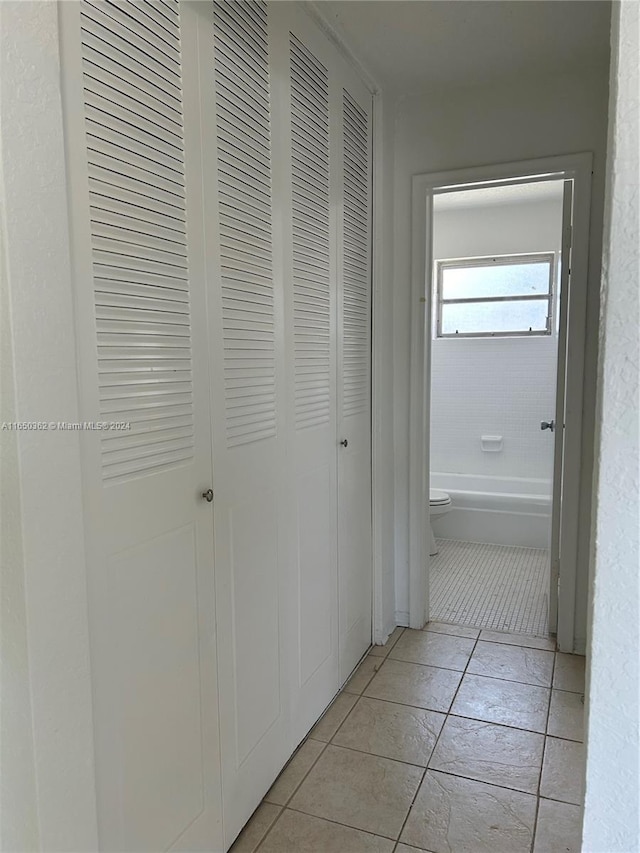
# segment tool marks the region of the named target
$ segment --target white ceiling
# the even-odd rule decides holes
[[[315,7],[382,87],[401,94],[473,83],[490,83],[509,75],[523,76],[555,73],[608,61],[610,4],[601,0],[408,0],[320,0]]]
[[[532,203],[554,201],[560,203],[563,196],[563,181],[558,180],[529,183],[443,193],[434,197],[434,210],[439,211],[465,208],[476,208],[506,204]]]

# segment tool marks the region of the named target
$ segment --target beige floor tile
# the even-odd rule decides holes
[[[231,848],[229,853],[254,853],[260,843],[282,810],[280,806],[268,803],[262,803],[254,813],[240,834]]]
[[[480,633],[480,629],[476,629],[437,621],[429,621],[423,629],[425,631],[458,636],[473,639],[477,639]]]
[[[381,666],[383,661],[379,656],[368,654],[342,689],[346,692],[352,693],[360,695],[376,672]]]
[[[480,640],[489,642],[493,642],[545,650],[555,651],[556,647],[555,640],[550,638],[529,636],[522,634],[513,634],[487,630],[483,630],[480,636]]]
[[[553,685],[555,689],[579,693],[584,693],[585,687],[585,658],[581,656],[561,653],[557,653],[556,658]]]
[[[499,678],[546,687],[551,685],[554,656],[552,652],[547,651],[479,641],[472,655],[467,672],[475,674]]]
[[[394,853],[429,853],[429,851],[425,851],[421,848],[417,848],[412,846],[404,845],[406,844],[399,844],[395,849]]]
[[[348,853],[393,853],[394,842],[388,839],[312,816],[286,809],[272,829],[260,848],[259,853]]]
[[[285,805],[326,746],[318,740],[307,739],[299,748],[282,772],[265,797],[265,801],[280,805]]]
[[[398,837],[423,773],[423,769],[387,759],[329,745],[312,769],[290,802],[290,808],[393,839]]]
[[[432,711],[365,697],[361,697],[353,710],[334,738],[334,744],[401,761],[426,767],[438,736],[445,720],[445,715]]]
[[[405,629],[399,626],[398,625],[389,637],[384,645],[374,645],[370,651],[370,655],[381,657],[385,657],[392,649],[402,634]]]
[[[402,842],[438,853],[529,853],[532,840],[537,799],[531,795],[428,770],[401,836]]]
[[[544,735],[473,720],[450,716],[444,726],[429,764],[430,768],[476,780],[506,787],[533,794],[537,793],[544,746]]]
[[[390,653],[389,658],[461,671],[465,670],[475,644],[475,640],[433,632],[406,630]]]
[[[533,853],[580,853],[581,847],[582,821],[582,810],[580,806],[540,799]]]
[[[578,805],[582,805],[584,794],[584,749],[583,744],[571,741],[548,737],[546,742],[540,789],[540,793],[542,797]]]
[[[326,742],[330,741],[342,723],[357,701],[357,695],[349,693],[340,693],[311,731],[309,737],[317,740]]]
[[[394,660],[387,658],[380,670],[364,692],[367,696],[447,713],[449,709],[462,676],[460,672]]]
[[[583,738],[584,705],[582,694],[556,690],[552,691],[547,733],[555,737],[582,742]]]
[[[452,713],[457,715],[538,732],[545,733],[550,692],[549,688],[481,676],[465,674],[452,707]]]

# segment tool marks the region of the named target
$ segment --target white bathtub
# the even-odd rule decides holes
[[[548,480],[517,478],[505,478],[432,472],[430,479],[432,488],[445,490],[451,496],[452,510],[447,514],[433,519],[432,525],[436,538],[548,549],[551,529],[552,482]]]

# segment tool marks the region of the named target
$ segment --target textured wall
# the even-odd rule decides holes
[[[540,431],[540,421],[554,418],[557,351],[557,335],[535,337],[436,339],[432,341],[431,434],[431,471],[545,479],[549,481],[549,495],[553,473],[553,433]],[[434,227],[434,259],[518,253],[553,252],[560,250],[561,235],[562,197],[556,201],[495,205],[439,211],[436,204]],[[482,452],[480,441],[481,434],[503,435],[503,450],[499,452]]]
[[[587,780],[583,848],[587,853],[627,853],[640,850],[639,793],[640,768],[638,710],[640,686],[639,661],[639,533],[640,523],[639,386],[640,365],[639,240],[640,177],[639,90],[640,70],[639,3],[626,0],[616,6],[612,38],[614,56],[605,238],[601,361],[599,367],[599,434],[596,447],[597,467],[595,561],[592,589],[591,651],[589,667]]]
[[[394,254],[394,408],[396,606],[399,620],[408,610],[408,500],[409,366],[410,293],[411,175],[587,151],[594,152],[593,167],[587,319],[588,348],[585,367],[583,443],[583,473],[586,483],[591,481],[598,323],[608,91],[608,65],[598,65],[569,74],[546,76],[543,68],[535,79],[513,77],[493,86],[472,85],[435,95],[408,97],[397,104],[395,157]],[[578,562],[583,569],[576,586],[576,644],[584,646],[586,634],[586,599],[590,520],[590,488],[581,490],[581,538]]]

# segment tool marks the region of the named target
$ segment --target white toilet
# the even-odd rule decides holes
[[[453,506],[449,494],[441,490],[430,488],[430,556],[436,555],[438,551],[431,523],[431,519],[441,516],[449,512]]]

